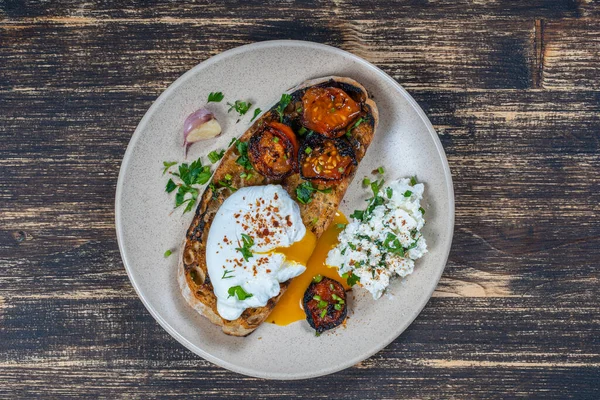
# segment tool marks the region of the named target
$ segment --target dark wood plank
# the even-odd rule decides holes
[[[1,40],[5,43],[2,50],[4,62],[0,67],[0,90],[18,90],[27,93],[43,89],[80,90],[131,90],[137,86],[157,94],[185,71],[212,55],[243,44],[271,39],[274,31],[279,39],[301,39],[322,42],[349,50],[381,67],[409,89],[429,89],[502,88],[525,89],[533,86],[532,66],[535,60],[534,37],[534,21],[445,20],[435,25],[428,20],[409,19],[395,20],[360,20],[331,24],[327,20],[306,16],[293,25],[272,17],[239,21],[199,20],[188,23],[132,22],[113,20],[91,23],[74,20],[26,24],[0,23]],[[230,31],[226,41],[214,41],[224,30]]]
[[[536,18],[553,19],[597,15],[597,10],[592,1],[578,0],[534,0],[530,1],[496,0],[474,3],[468,0],[445,1],[437,0],[404,0],[400,1],[388,0],[375,2],[368,0],[315,0],[288,2],[269,0],[258,3],[241,0],[234,0],[223,3],[210,1],[190,2],[182,5],[175,0],[124,3],[117,1],[87,1],[83,3],[72,0],[63,0],[52,2],[38,1],[28,1],[26,5],[17,0],[5,0],[0,6],[0,11],[7,19],[47,18],[68,17],[94,19],[93,24],[108,19],[134,20],[145,19],[164,19],[168,21],[204,19],[264,19],[266,14],[277,13],[284,19],[297,21],[298,17],[313,16],[318,19],[331,20],[332,15],[351,20],[363,19],[392,20],[409,16],[426,19],[442,19],[450,17],[461,19],[473,18],[496,19],[532,19]]]

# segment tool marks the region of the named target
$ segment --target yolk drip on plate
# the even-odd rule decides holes
[[[268,322],[283,326],[306,318],[302,305],[302,300],[304,293],[314,276],[319,274],[336,280],[343,284],[346,291],[349,287],[344,280],[339,275],[336,268],[328,267],[325,263],[329,251],[338,244],[337,238],[342,229],[337,227],[338,224],[347,224],[347,218],[338,210],[333,221],[317,242],[311,255],[306,265],[307,267],[306,271],[299,276],[293,279],[290,285],[273,310],[267,319]],[[309,235],[307,230],[307,235],[299,242],[286,249],[278,249],[277,252],[285,254],[287,258],[295,261],[302,262],[306,260],[306,255],[309,254],[314,244],[315,237],[311,234],[311,239],[306,239]],[[301,244],[306,241],[313,240],[311,247],[309,243]]]

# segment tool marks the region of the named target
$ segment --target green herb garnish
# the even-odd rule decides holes
[[[352,287],[353,286],[358,282],[360,281],[360,278],[352,272],[351,273],[351,274],[346,273],[342,274],[342,278],[346,279],[347,280],[347,284]]]
[[[296,187],[297,200],[303,204],[309,204],[312,200],[312,196],[313,192],[330,193],[332,190],[332,188],[320,189],[314,187],[311,182],[306,181]]]
[[[342,309],[342,305],[340,304],[335,304],[334,307],[335,310],[340,311]]]
[[[416,176],[412,176],[410,179],[410,186],[413,186],[417,184],[417,180]]]
[[[239,286],[234,286],[229,288],[228,293],[229,294],[228,298],[231,297],[235,296],[238,300],[242,301],[253,296],[252,294],[246,292],[242,287],[238,285]]]
[[[377,170],[379,174],[383,175],[384,173],[385,172],[383,167],[379,167]]]
[[[320,314],[320,318],[324,318],[327,313],[327,309],[323,309],[321,313]]]
[[[321,299],[318,303],[318,307],[322,309],[327,307],[328,303],[326,301],[322,300]]]
[[[307,155],[311,153],[312,152],[312,148],[307,146],[304,151]]]
[[[371,183],[370,179],[366,177],[365,177],[362,182],[363,186],[369,186]]]
[[[242,246],[238,248],[234,249],[241,252],[243,257],[246,262],[249,258],[253,257],[253,253],[249,249],[254,245],[254,241],[252,237],[248,235],[244,234],[241,234],[242,238]]]
[[[412,195],[412,191],[408,190],[405,192],[404,192],[403,196],[406,198],[410,197]]]
[[[254,114],[251,120],[249,121],[251,122],[255,120],[253,119],[257,119],[255,118],[263,111],[259,108],[256,108],[254,112]]]
[[[348,130],[347,129],[346,136],[350,138],[351,136],[351,131],[360,125],[364,120],[361,116]]]
[[[393,190],[392,189],[388,187],[387,189],[386,187],[386,194],[388,199],[391,199],[393,194]]]
[[[235,271],[233,270],[225,270],[223,274],[222,279],[226,279],[234,277],[232,276],[234,275],[227,275],[232,273]]]
[[[315,301],[321,301],[321,297],[318,295],[314,295],[313,298]]]
[[[280,122],[284,121],[283,120],[283,115],[284,111],[287,107],[291,101],[292,99],[291,95],[287,94],[282,94],[281,98],[278,105],[276,109],[276,111],[279,115]]]
[[[210,94],[209,92],[207,103],[214,102],[220,102],[223,100],[224,96],[225,95],[221,92],[211,92]]]
[[[224,156],[225,150],[222,150],[218,152],[214,150],[208,154],[208,157],[211,163],[213,163],[213,164],[217,162]]]
[[[301,126],[298,131],[298,133],[300,136],[304,135],[307,131],[307,129],[305,127]]]
[[[172,253],[173,252],[169,249],[165,251],[164,256],[165,258],[170,256]]]
[[[166,186],[166,192],[170,193],[176,189],[177,187],[177,186],[172,179],[169,179]]]
[[[340,223],[341,224],[336,224],[336,228],[340,229],[344,229],[346,226],[346,224]]]
[[[169,162],[163,161],[163,167],[164,165],[163,174],[164,175],[170,167],[175,165],[177,164],[176,160],[175,162]]]
[[[227,103],[230,107],[228,111],[229,112],[233,110],[235,110],[240,116],[245,115],[252,105],[252,103],[248,102],[244,102],[236,99],[235,103],[231,104],[232,103]]]
[[[251,163],[248,157],[248,143],[240,141],[234,138],[230,144],[235,143],[236,149],[240,156],[236,160],[236,164],[243,166],[247,170],[252,170],[253,168]]]
[[[278,143],[279,142],[279,138],[277,137],[273,137],[273,139],[272,139],[274,143]]]
[[[319,274],[320,275],[316,275],[313,279],[314,282],[316,283],[320,283],[322,281],[323,277],[323,276]]]
[[[198,159],[190,164],[184,163],[180,164],[177,172],[173,172],[172,175],[179,178],[182,182],[176,183],[170,178],[165,189],[169,194],[177,189],[177,192],[175,196],[175,208],[187,203],[184,213],[192,210],[197,200],[200,191],[192,185],[202,185],[208,182],[212,174],[209,166],[203,166],[199,157]]]
[[[425,212],[424,208],[420,207],[419,206],[419,210],[422,214],[423,216],[425,213]]]

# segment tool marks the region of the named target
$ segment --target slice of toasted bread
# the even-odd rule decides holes
[[[239,155],[234,144],[226,152],[212,178],[213,185],[208,186],[202,196],[184,242],[178,269],[178,280],[183,296],[195,310],[206,317],[213,323],[220,326],[226,334],[237,336],[246,336],[255,330],[267,317],[289,285],[289,281],[280,284],[281,289],[279,295],[270,299],[264,307],[246,309],[238,319],[231,321],[223,319],[217,312],[217,303],[206,264],[206,244],[211,223],[221,204],[232,193],[226,188],[214,189],[218,182],[223,180],[227,174],[232,175],[231,186],[236,187],[263,185],[272,183],[279,184],[288,191],[292,198],[296,199],[296,188],[303,181],[299,174],[295,173],[280,181],[272,181],[253,171],[253,176],[247,180],[240,177],[245,168],[236,162]],[[349,141],[354,149],[357,163],[361,161],[373,138],[378,121],[378,112],[374,101],[370,99],[365,88],[353,79],[342,77],[331,76],[307,81],[290,90],[293,101],[286,109],[284,118],[293,118],[297,107],[293,104],[300,100],[302,95],[307,88],[315,86],[334,86],[342,89],[361,104],[364,121],[352,130]],[[319,238],[333,220],[336,211],[356,170],[355,168],[352,173],[332,188],[330,193],[315,193],[312,201],[308,204],[299,204],[301,214],[304,224]],[[260,118],[238,139],[245,143],[265,123],[280,118],[276,111],[277,103]]]

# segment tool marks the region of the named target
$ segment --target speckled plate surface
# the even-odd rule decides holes
[[[453,234],[454,206],[452,181],[445,154],[436,133],[420,107],[398,83],[376,67],[356,56],[335,48],[310,42],[292,41],[270,41],[239,47],[210,58],[187,72],[170,86],[149,109],[134,133],[123,160],[117,186],[115,210],[118,242],[126,271],[141,300],[157,321],[178,341],[193,352],[218,365],[243,374],[272,379],[301,379],[329,374],[349,367],[376,353],[398,337],[417,316],[432,294],[446,264]],[[163,160],[183,160],[182,139],[183,122],[187,115],[206,104],[208,92],[221,91],[227,96],[223,103],[209,105],[222,125],[224,134],[217,138],[196,144],[190,148],[188,160],[203,156],[213,149],[225,148],[233,136],[240,136],[249,125],[251,111],[238,124],[231,114],[227,115],[225,101],[237,99],[248,100],[264,110],[276,102],[283,92],[303,81],[329,75],[348,76],[363,84],[377,103],[380,115],[380,123],[374,139],[340,208],[347,216],[356,208],[363,208],[368,194],[361,186],[362,177],[383,164],[387,180],[414,175],[426,185],[424,202],[427,222],[423,232],[429,245],[429,253],[416,263],[414,275],[390,285],[389,294],[374,302],[367,291],[357,288],[349,300],[350,316],[345,326],[317,338],[304,320],[284,327],[264,323],[252,334],[245,338],[227,336],[188,306],[180,294],[176,278],[178,251],[166,259],[162,254],[168,249],[179,249],[193,214],[182,214],[182,209],[173,210],[173,198],[164,191],[166,178],[161,175]]]

